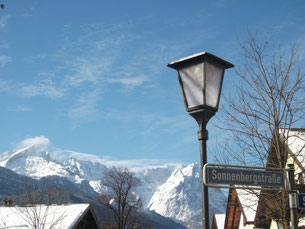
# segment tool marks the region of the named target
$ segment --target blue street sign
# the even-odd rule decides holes
[[[298,193],[298,199],[297,197],[298,201],[298,208],[301,209],[305,209],[305,193]]]

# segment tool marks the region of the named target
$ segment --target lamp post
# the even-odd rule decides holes
[[[224,73],[224,70],[228,68],[234,67],[234,65],[222,59],[207,52],[203,52],[171,62],[166,66],[177,70],[178,74],[179,82],[185,106],[187,111],[197,122],[199,126],[198,137],[200,144],[201,177],[202,189],[202,221],[204,229],[209,229],[209,212],[208,189],[203,182],[203,167],[207,162],[207,151],[206,142],[208,139],[208,131],[206,130],[206,126],[211,117],[214,116],[218,109]]]

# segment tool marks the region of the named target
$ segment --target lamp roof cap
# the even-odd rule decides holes
[[[171,62],[166,65],[169,67],[177,70],[182,68],[186,66],[188,66],[202,62],[206,61],[211,62],[217,63],[223,66],[225,69],[234,67],[234,65],[212,54],[207,52],[200,52],[187,57],[182,58],[176,61]]]

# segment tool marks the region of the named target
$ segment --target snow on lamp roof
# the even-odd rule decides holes
[[[91,206],[88,204],[70,204],[68,205],[35,205],[23,207],[18,206],[12,207],[0,207],[0,228],[3,229],[13,228],[24,229],[32,228],[31,222],[35,219],[34,215],[38,215],[35,220],[39,219],[42,224],[44,222],[44,228],[52,228],[56,229],[69,228],[73,228],[78,223],[80,218],[84,216]]]

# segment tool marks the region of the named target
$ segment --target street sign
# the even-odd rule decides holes
[[[239,185],[255,186],[278,187],[284,187],[285,183],[284,181],[285,177],[283,171],[269,171],[242,169],[233,169],[213,167],[207,167],[207,184],[216,184]]]
[[[298,198],[298,208],[301,209],[305,209],[305,193],[298,193],[297,200]]]

